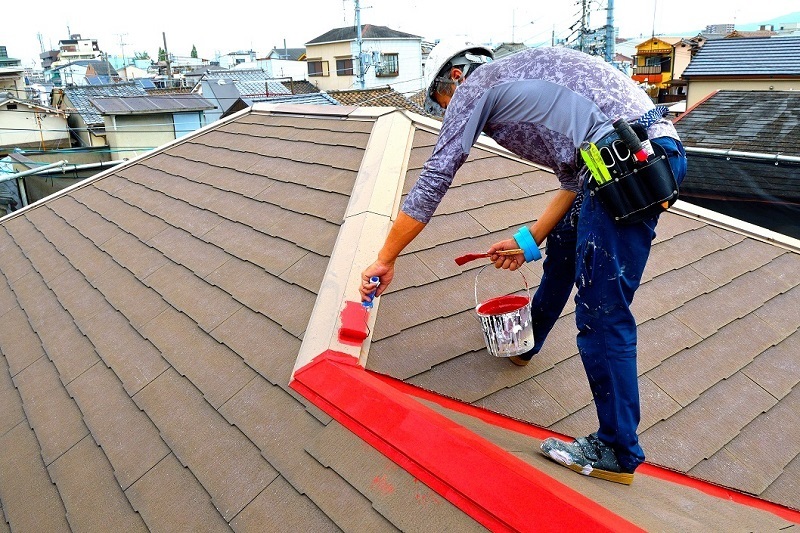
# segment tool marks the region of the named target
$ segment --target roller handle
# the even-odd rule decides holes
[[[370,279],[370,283],[378,283],[375,289],[369,295],[371,300],[367,301],[362,301],[363,308],[370,309],[373,307],[374,299],[378,286],[380,282],[380,278],[377,276],[372,276]]]

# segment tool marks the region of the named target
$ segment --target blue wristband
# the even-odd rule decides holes
[[[513,236],[518,245],[524,252],[525,259],[527,262],[536,261],[542,258],[541,253],[528,227],[523,225]]]

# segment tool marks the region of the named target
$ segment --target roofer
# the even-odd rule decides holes
[[[636,469],[645,459],[636,434],[640,418],[636,355],[636,322],[629,308],[648,257],[660,211],[671,205],[686,171],[685,153],[673,125],[632,80],[600,59],[569,48],[533,48],[494,62],[489,48],[463,43],[438,45],[432,50],[424,73],[427,86],[426,111],[433,113],[446,111],[437,144],[402,207],[375,262],[362,271],[361,300],[369,300],[372,290],[378,296],[391,285],[396,257],[424,229],[482,131],[519,157],[553,169],[561,187],[532,225],[522,227],[510,238],[494,244],[489,250],[496,267],[514,270],[524,263],[541,257],[537,246],[547,239],[543,278],[531,303],[535,344],[531,351],[510,359],[517,365],[525,365],[541,348],[576,284],[577,345],[595,402],[599,421],[599,431],[570,443],[550,438],[540,445],[546,456],[582,474],[630,485]],[[493,252],[522,247],[524,254],[503,257]],[[646,149],[645,159],[638,159],[637,141]],[[638,190],[652,180],[659,191]],[[616,122],[619,117],[633,125],[632,141],[625,122]],[[380,278],[379,288],[369,281],[373,275]],[[667,190],[668,197],[658,197],[661,188]]]

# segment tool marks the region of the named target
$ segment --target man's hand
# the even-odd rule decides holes
[[[498,269],[502,268],[513,271],[519,268],[525,261],[524,254],[509,255],[503,256],[494,252],[501,250],[515,249],[519,247],[515,239],[511,238],[496,243],[491,246],[488,252],[491,260]]]
[[[376,285],[370,282],[370,278],[376,276],[380,278],[380,283],[374,297],[380,296],[386,289],[393,279],[394,273],[394,262],[387,263],[377,260],[363,271],[361,276],[362,280],[360,287],[361,298],[362,302],[372,300],[371,293],[375,291]]]

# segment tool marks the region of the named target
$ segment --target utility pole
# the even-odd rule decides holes
[[[609,63],[614,63],[615,59],[615,42],[614,19],[614,0],[607,0],[607,15],[605,47],[605,60]]]
[[[363,57],[363,45],[360,12],[360,4],[359,0],[354,0],[356,19],[357,38],[358,60],[358,81],[361,89],[365,89],[365,71]]]
[[[582,4],[581,17],[580,25],[579,48],[581,52],[585,52],[585,38],[587,31],[587,12],[588,4],[587,0],[581,0]]]
[[[167,79],[171,82],[172,78],[170,55],[168,51],[166,39],[165,32],[162,32],[162,36],[164,45],[165,56],[165,60],[167,64]],[[167,84],[171,86],[171,83]]]

